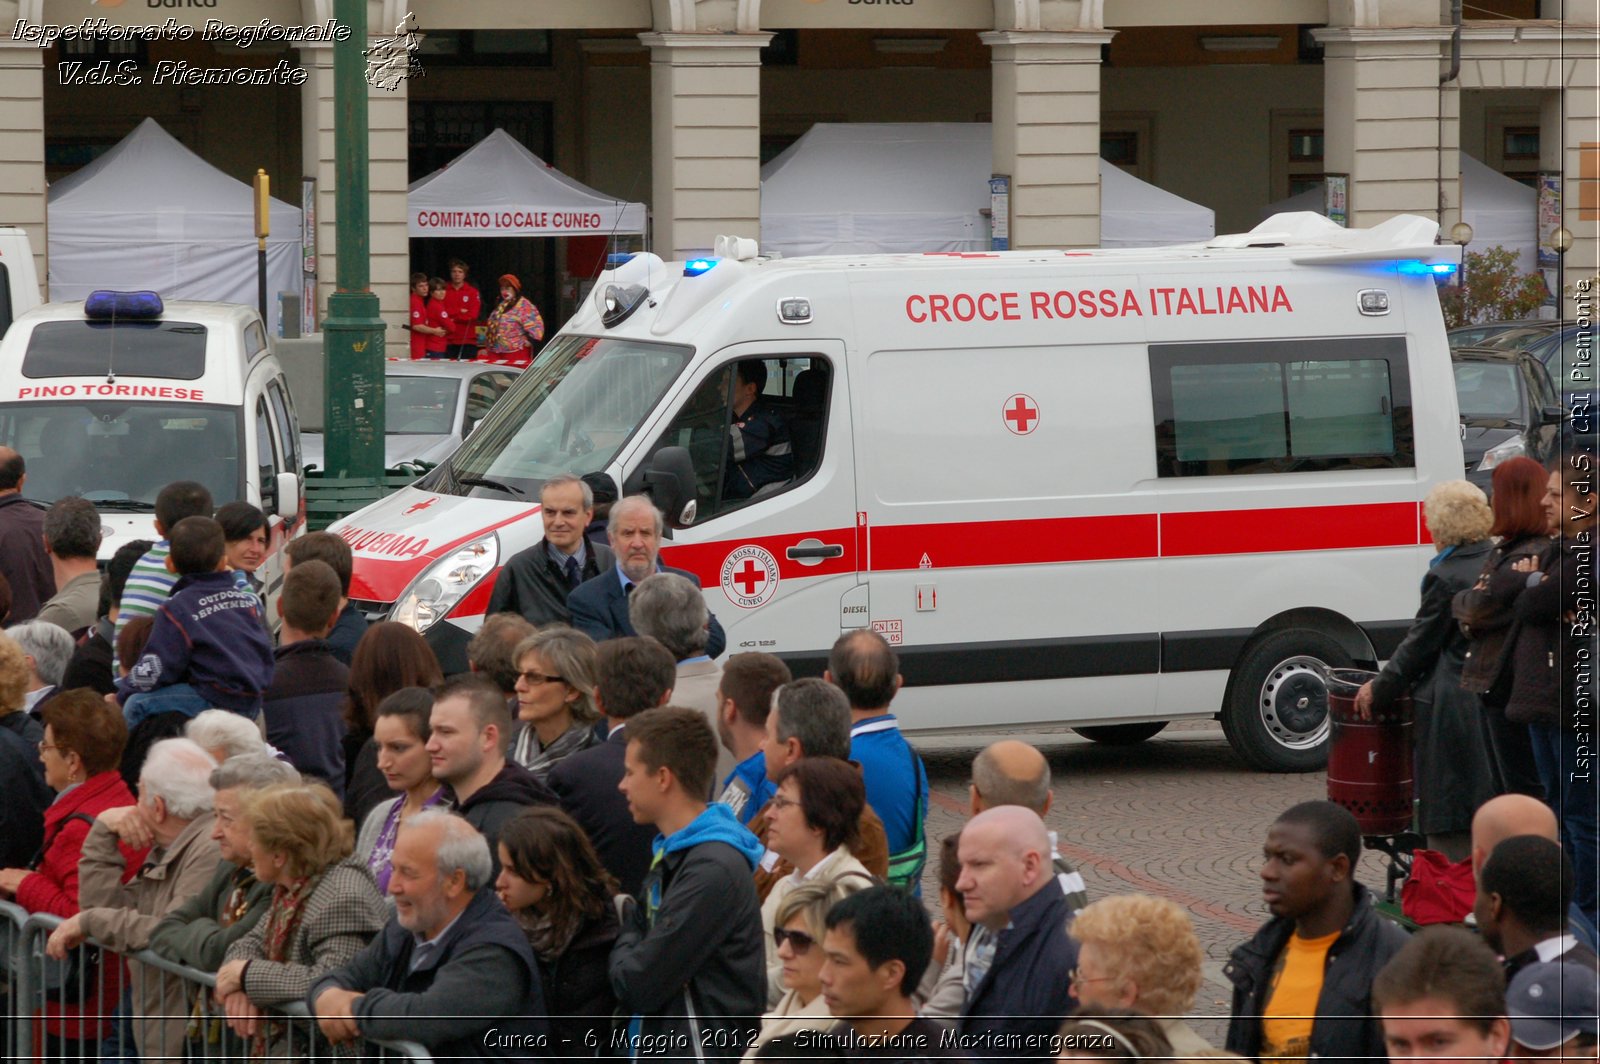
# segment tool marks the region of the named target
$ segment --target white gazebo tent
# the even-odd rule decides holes
[[[986,123],[819,123],[762,169],[761,246],[788,256],[892,252],[969,252],[989,249],[989,181],[992,171],[991,126]],[[1199,242],[1214,236],[1214,213],[1131,176],[1100,161],[1102,246],[1113,247]]]
[[[644,204],[620,200],[589,188],[543,161],[504,130],[499,128],[442,168],[412,183],[408,190],[409,236],[414,237],[507,237],[608,236],[615,234],[643,234],[647,222]]]
[[[1523,274],[1535,272],[1537,245],[1537,194],[1535,190],[1498,172],[1464,152],[1459,155],[1461,210],[1462,219],[1473,228],[1473,236],[1466,250],[1471,251],[1503,246],[1517,253],[1516,268]],[[1296,211],[1325,212],[1323,186],[1319,184],[1296,195],[1268,205],[1262,209],[1262,219],[1274,214]]]
[[[53,300],[80,300],[96,289],[154,289],[165,299],[211,300],[256,305],[258,288],[252,188],[203,160],[149,118],[103,156],[51,185],[48,194],[49,289]],[[278,292],[302,292],[301,210],[274,198],[270,206],[270,236],[267,242],[268,327],[275,335],[279,330]]]

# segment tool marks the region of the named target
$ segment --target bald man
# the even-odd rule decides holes
[[[1048,761],[1041,752],[1029,744],[1016,740],[1001,740],[984,749],[973,761],[969,798],[970,814],[975,816],[987,809],[999,806],[1014,805],[1030,809],[1042,819],[1052,806],[1051,771]],[[1073,913],[1089,904],[1084,880],[1075,868],[1059,851],[1059,839],[1056,832],[1048,831],[1049,851],[1056,879]]]
[[[12,624],[32,619],[56,591],[53,569],[44,546],[44,512],[25,500],[26,468],[22,455],[9,447],[0,447],[0,573],[9,583],[12,594],[10,612],[0,622]]]
[[[1073,1005],[1069,990],[1070,975],[1077,966],[1077,945],[1065,932],[1071,915],[1066,898],[1055,886],[1048,829],[1037,813],[1017,805],[1002,805],[977,814],[962,831],[958,851],[961,870],[956,886],[968,918],[987,931],[990,941],[1004,945],[981,958],[970,957],[966,977],[967,1000],[957,1026],[968,1046],[978,1057],[1038,1056],[1040,1046],[1059,1026]]]
[[[1475,880],[1479,878],[1483,865],[1495,848],[1508,839],[1526,835],[1536,836],[1560,844],[1560,832],[1556,816],[1544,802],[1524,794],[1503,794],[1486,802],[1475,812],[1471,825],[1471,858]],[[1575,902],[1568,910],[1570,931],[1589,948],[1597,947],[1597,930]]]

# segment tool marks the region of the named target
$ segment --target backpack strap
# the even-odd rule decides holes
[[[28,864],[29,869],[37,870],[41,863],[45,852],[68,823],[77,820],[87,823],[92,831],[96,818],[80,811],[70,814],[62,819],[53,832],[45,838],[39,849]]]

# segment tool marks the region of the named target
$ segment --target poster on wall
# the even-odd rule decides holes
[[[1324,181],[1325,193],[1325,214],[1331,221],[1342,227],[1348,227],[1348,175],[1338,174],[1327,174]]]
[[[316,179],[312,177],[302,177],[302,270],[301,335],[309,335],[316,332],[317,288],[317,272]]]
[[[989,181],[991,233],[991,250],[1000,251],[1009,250],[1009,175],[993,175]]]
[[[1555,269],[1558,263],[1558,256],[1553,246],[1553,233],[1562,225],[1561,173],[1553,171],[1539,172],[1537,185],[1538,239],[1537,259],[1540,269]]]

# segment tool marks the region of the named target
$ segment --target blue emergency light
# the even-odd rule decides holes
[[[86,300],[84,308],[86,317],[92,320],[156,320],[161,318],[165,310],[160,296],[152,291],[123,292],[107,290],[100,290],[91,293]]]
[[[705,274],[716,266],[720,260],[715,258],[697,258],[686,262],[683,271],[683,277],[695,277]]]
[[[1459,267],[1453,263],[1424,263],[1418,260],[1409,260],[1398,263],[1398,273],[1410,275],[1449,275],[1455,273]]]
[[[616,252],[608,255],[606,261],[606,269],[614,269],[624,265],[635,257],[636,253],[632,252]]]

